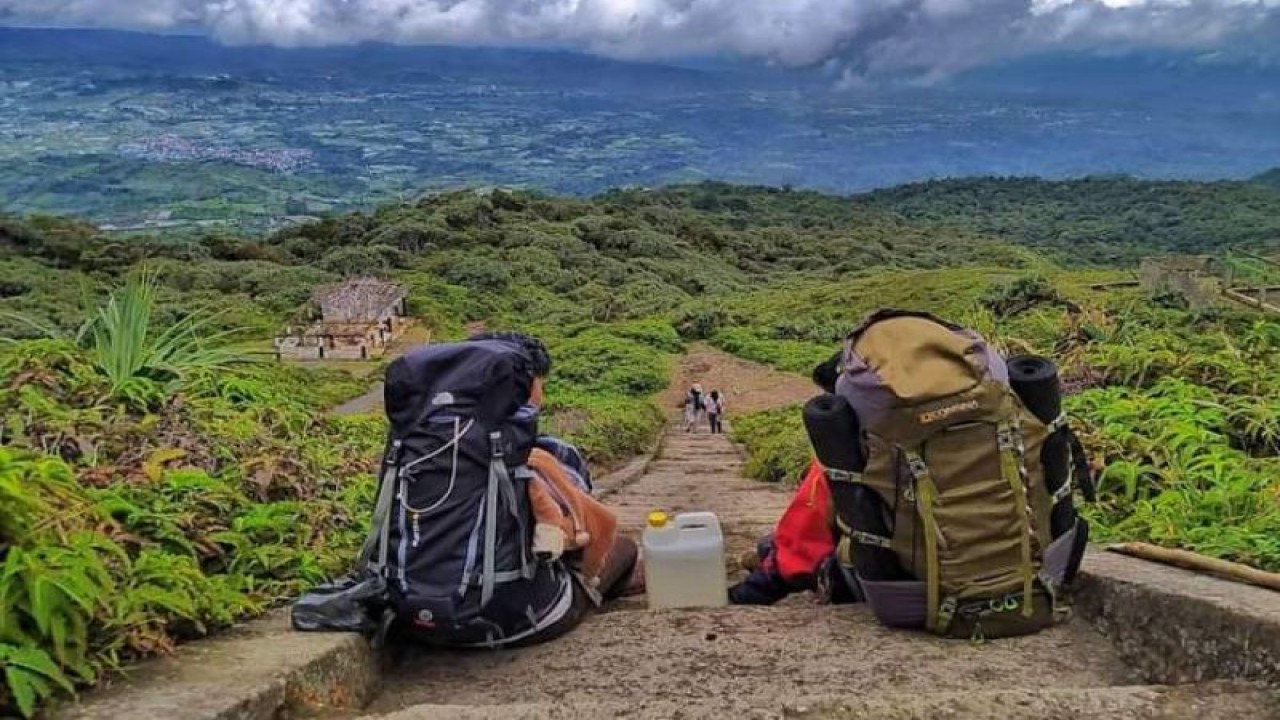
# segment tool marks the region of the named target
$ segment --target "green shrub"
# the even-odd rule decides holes
[[[570,386],[578,391],[636,396],[651,394],[666,386],[669,372],[668,356],[646,345],[611,334],[606,328],[586,332],[557,344],[552,349],[556,362],[549,390],[552,394],[559,388]]]
[[[980,303],[998,317],[1004,318],[1019,314],[1039,305],[1061,303],[1062,299],[1056,290],[1043,276],[1023,276],[1014,280],[993,284],[981,298]]]
[[[613,324],[607,327],[607,332],[612,335],[634,341],[661,352],[675,354],[684,351],[684,344],[679,335],[671,324],[656,318],[637,320]]]
[[[735,355],[793,372],[807,373],[818,363],[828,358],[839,345],[835,342],[824,344],[794,340],[780,340],[763,337],[752,329],[737,328],[722,330],[715,334],[711,340],[714,345]]]
[[[0,347],[0,386],[26,377],[19,392],[0,394],[0,602],[0,662],[6,679],[0,709],[29,714],[54,692],[92,681],[121,662],[168,649],[174,642],[197,636],[259,611],[344,568],[361,542],[373,491],[370,470],[385,431],[377,419],[318,419],[317,410],[364,387],[341,373],[311,373],[273,364],[210,372],[204,368],[174,376],[165,388],[170,397],[147,405],[103,401],[113,388],[110,377],[98,369],[96,353],[61,341],[13,342]]]
[[[595,395],[577,392],[565,392],[549,396],[546,409],[547,419],[543,426],[543,430],[561,436],[579,447],[593,464],[608,466],[648,450],[666,422],[664,415],[650,399],[635,397]]]
[[[745,471],[748,476],[761,481],[798,485],[811,460],[812,452],[803,424],[800,406],[789,406],[745,415],[734,418],[732,429],[733,438],[745,445],[748,455]]]

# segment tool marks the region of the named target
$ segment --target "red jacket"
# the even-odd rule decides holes
[[[806,584],[814,578],[821,562],[835,550],[830,515],[830,494],[824,468],[815,458],[811,462],[805,477],[777,525],[774,534],[774,553],[765,561],[767,565],[772,563],[778,575],[789,584]]]

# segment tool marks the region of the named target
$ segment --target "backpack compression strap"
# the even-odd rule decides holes
[[[530,564],[525,519],[521,516],[512,474],[505,461],[501,431],[489,432],[491,448],[488,483],[485,496],[483,554],[481,582],[481,607],[486,607],[492,598],[496,584],[519,579],[531,579],[535,573],[535,568]],[[498,571],[496,566],[497,558],[497,524],[499,504],[504,504],[517,526],[521,545],[520,552],[520,569],[513,571]],[[517,475],[530,472],[525,468],[517,468]]]
[[[1012,489],[1018,507],[1023,530],[1021,537],[1022,560],[1020,570],[1023,580],[1023,595],[1022,614],[1029,619],[1034,614],[1033,593],[1035,578],[1033,549],[1034,529],[1032,521],[1033,516],[1027,491],[1026,474],[1022,459],[1024,453],[1020,426],[1016,423],[1001,423],[997,430],[1002,475]]]
[[[390,526],[390,513],[395,491],[395,482],[398,472],[401,441],[395,440],[384,454],[382,470],[374,514],[369,532],[357,557],[357,568],[362,566],[378,577],[382,577],[387,564]]]
[[[938,492],[927,465],[917,450],[902,449],[915,485],[916,508],[923,526],[926,570],[927,603],[926,628],[934,633],[944,633],[950,624],[955,606],[955,598],[948,597],[945,603],[940,601],[940,569],[938,557],[938,543],[940,532],[933,512]]]
[[[1067,433],[1072,465],[1072,477],[1075,483],[1080,489],[1085,500],[1089,502],[1096,502],[1096,484],[1093,472],[1089,465],[1087,456],[1079,438],[1069,427],[1064,427],[1063,431]]]

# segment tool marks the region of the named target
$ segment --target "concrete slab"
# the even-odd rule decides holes
[[[59,720],[273,720],[292,707],[360,707],[369,701],[377,690],[381,676],[380,663],[364,638],[350,634],[308,634],[291,631],[286,611],[279,611],[210,639],[181,646],[173,657],[155,659],[131,667],[126,677],[85,697],[82,701],[55,709],[50,716]]]
[[[1280,593],[1109,552],[1090,552],[1085,561],[1076,605],[1077,612],[1109,637],[1126,660],[1152,682],[1181,683],[1231,678],[1256,679],[1280,684]]]
[[[388,675],[383,693],[368,710],[375,715],[418,705],[516,706],[525,704],[605,702],[638,705],[658,699],[718,708],[715,716],[730,716],[757,708],[774,709],[824,696],[859,697],[880,694],[964,693],[1017,688],[1093,688],[1139,681],[1106,641],[1082,623],[1072,623],[1029,637],[1004,640],[980,646],[883,628],[864,607],[798,604],[771,608],[735,607],[711,610],[610,612],[592,617],[570,635],[547,645],[508,651],[461,653],[412,649]]]
[[[1280,703],[1274,690],[1255,685],[1226,684],[1193,686],[1130,686],[1099,688],[1053,688],[937,693],[925,695],[891,693],[871,696],[819,697],[767,707],[745,709],[733,715],[739,720],[758,720],[778,718],[813,720],[1235,720],[1280,717]],[[383,716],[380,720],[578,720],[584,718],[724,718],[723,708],[715,703],[649,698],[637,703],[623,703],[610,700],[531,703],[497,706],[421,705]]]

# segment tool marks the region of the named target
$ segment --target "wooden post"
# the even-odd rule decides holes
[[[1207,573],[1233,580],[1275,590],[1280,590],[1280,574],[1267,572],[1239,563],[1209,557],[1185,550],[1167,548],[1139,542],[1130,542],[1106,546],[1106,550],[1143,559],[1172,565],[1193,571]]]

